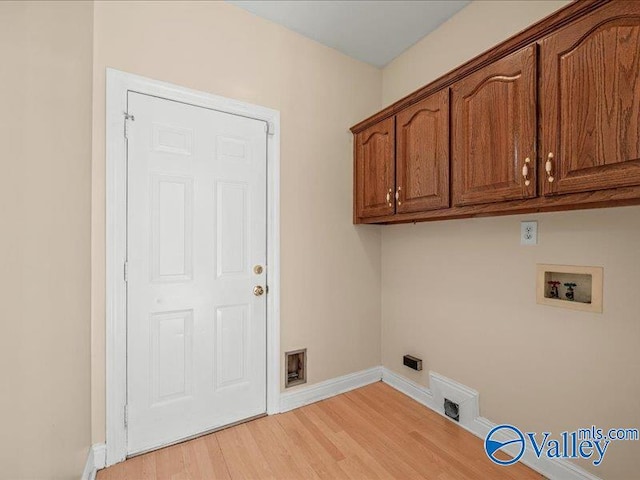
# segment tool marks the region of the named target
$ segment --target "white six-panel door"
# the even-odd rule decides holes
[[[131,92],[128,96],[128,113],[134,116],[128,131],[128,199],[127,364],[128,454],[139,453],[266,412],[266,294],[256,295],[253,288],[266,285],[266,130],[265,122]]]

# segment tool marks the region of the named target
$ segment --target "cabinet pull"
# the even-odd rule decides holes
[[[393,191],[390,187],[386,195],[386,200],[388,204],[389,207],[393,206],[392,205],[391,200],[391,196]]]
[[[525,159],[525,163],[522,168],[522,174],[525,181],[525,186],[529,186],[531,182],[530,183],[529,174],[529,169],[528,165],[530,162],[530,158],[528,157],[526,158]]]
[[[545,170],[547,174],[547,179],[550,184],[554,181],[554,177],[552,174],[552,161],[554,157],[553,153],[551,151],[548,155],[548,156],[547,160],[545,164]]]
[[[395,194],[395,198],[397,202],[398,205],[400,205],[403,203],[400,200],[400,195],[401,187],[398,187],[398,188]]]

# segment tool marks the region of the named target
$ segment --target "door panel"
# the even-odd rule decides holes
[[[396,168],[398,201],[396,207],[397,213],[405,213],[445,208],[449,207],[449,91],[446,89],[441,92],[433,95],[401,112],[396,116],[397,142]]]
[[[218,278],[224,278],[230,276],[246,274],[249,261],[248,226],[249,219],[248,204],[248,184],[224,181],[216,183],[216,210],[218,222],[216,224],[216,269]]]
[[[247,326],[249,305],[233,305],[216,308],[216,351],[215,388],[220,389],[248,381],[246,374],[249,367],[246,348],[247,341],[246,337],[249,332]]]
[[[188,177],[177,177],[154,173],[151,177],[151,242],[150,251],[152,267],[152,281],[159,282],[177,282],[191,280],[193,271],[193,179]]]
[[[542,76],[541,89],[541,126],[542,166],[549,159],[550,174],[540,179],[542,190],[546,195],[588,191],[640,184],[640,2],[612,2],[543,40],[540,47]]]
[[[129,112],[136,117],[130,125],[128,141],[128,315],[127,320],[128,454],[145,451],[266,412],[266,296],[253,296],[253,286],[266,283],[266,270],[258,275],[253,272],[253,264],[266,265],[266,130],[263,122],[129,92]]]
[[[395,189],[395,128],[394,117],[390,117],[356,135],[356,162],[355,166],[356,184],[356,215],[360,218],[374,217],[394,214],[395,210],[393,196]]]
[[[155,405],[167,401],[188,397],[192,394],[193,360],[193,310],[183,310],[183,311],[155,313],[150,315],[151,338],[151,365],[152,399],[151,404]]]
[[[454,199],[455,206],[479,204],[534,197],[536,193],[535,185],[536,131],[536,46],[532,45],[493,63],[456,83],[452,88],[453,110],[452,152]],[[523,167],[528,157],[527,174],[528,186],[523,175]]]

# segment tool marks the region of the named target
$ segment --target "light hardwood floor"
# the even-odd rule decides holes
[[[98,472],[97,480],[199,480],[222,479],[364,479],[497,480],[539,480],[543,477],[521,464],[505,467],[494,465],[486,456],[480,439],[385,384],[379,382],[284,414],[266,417],[140,456]]]

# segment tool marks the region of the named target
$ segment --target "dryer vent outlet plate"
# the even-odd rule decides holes
[[[456,403],[446,398],[444,400],[444,407],[445,415],[450,418],[459,423],[459,404]]]

